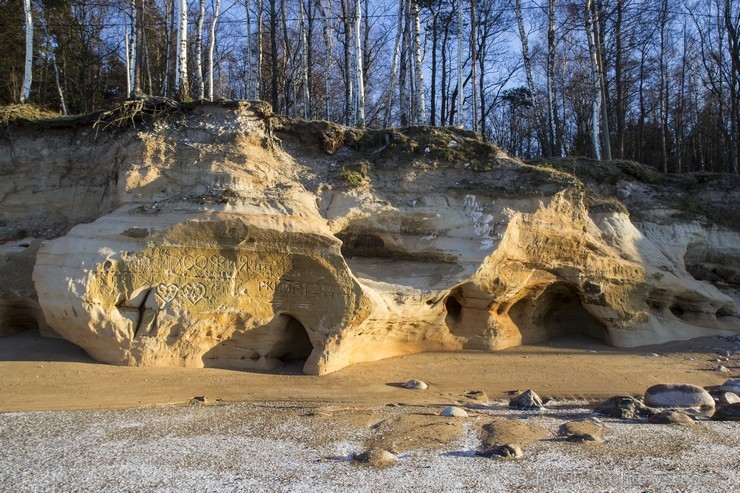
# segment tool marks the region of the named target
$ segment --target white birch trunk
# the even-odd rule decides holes
[[[129,58],[128,63],[128,79],[127,83],[128,91],[127,97],[132,98],[136,97],[135,89],[136,85],[137,55],[137,47],[139,40],[137,39],[136,18],[136,11],[135,0],[130,0],[129,4],[130,10],[129,12],[130,26],[128,37],[129,41],[128,46],[128,54]]]
[[[463,52],[463,0],[458,0],[458,58],[457,62],[458,88],[458,107],[456,113],[457,126],[462,128],[464,125],[462,115],[462,110],[464,98],[463,95]]]
[[[195,72],[196,98],[202,101],[205,97],[205,91],[202,65],[203,55],[202,45],[203,43],[203,25],[205,14],[205,0],[199,0],[199,10],[196,22],[195,58]]]
[[[390,124],[392,105],[395,86],[397,82],[397,70],[400,48],[400,44],[403,28],[403,10],[404,0],[399,0],[398,15],[397,31],[394,46],[391,71],[391,76],[386,103],[383,127],[388,128]]]
[[[331,113],[330,100],[331,84],[330,80],[331,70],[332,51],[331,32],[331,23],[326,11],[322,5],[322,0],[317,0],[317,6],[321,14],[324,26],[324,30],[325,60],[325,93],[324,97],[325,115],[325,119],[329,122],[331,119]],[[331,14],[331,5],[330,0],[326,0],[329,5],[329,11]]]
[[[363,65],[363,59],[362,46],[360,37],[361,19],[361,0],[355,0],[355,26],[354,30],[355,48],[355,56],[356,100],[356,125],[361,128],[365,126],[365,97],[364,88]]]
[[[413,21],[413,42],[414,62],[415,68],[414,72],[415,78],[415,120],[417,124],[423,124],[426,120],[426,115],[423,76],[423,71],[421,51],[421,36],[419,7],[418,0],[411,0],[410,8]]]
[[[262,28],[262,20],[263,8],[262,0],[257,0],[257,59],[256,76],[255,91],[252,99],[260,99],[262,90],[262,70],[263,48],[263,44],[262,39],[263,35]]]
[[[20,102],[23,103],[29,102],[32,80],[33,48],[33,21],[31,4],[31,0],[24,0],[25,28],[25,61],[24,76],[20,98]]]
[[[178,0],[178,25],[177,50],[176,85],[179,97],[184,100],[188,97],[187,46],[187,0]]]
[[[221,0],[216,0],[214,9],[213,18],[210,29],[210,42],[208,52],[208,101],[214,101],[214,56],[216,36],[216,28],[220,13]]]
[[[55,81],[58,94],[60,101],[61,110],[63,115],[68,115],[68,110],[66,104],[66,102],[60,80],[59,70],[57,60],[55,55],[52,55],[53,66],[55,73]]]
[[[131,94],[132,90],[131,66],[130,53],[130,34],[127,20],[127,16],[124,12],[123,19],[124,41],[126,76],[127,91],[126,89],[127,98]]]
[[[596,28],[592,14],[592,0],[586,0],[586,32],[588,41],[593,89],[592,118],[592,142],[596,159],[601,161],[601,151],[599,142],[600,120],[601,90],[598,65],[596,40],[594,31]]]
[[[301,60],[302,72],[303,98],[303,116],[305,120],[309,120],[310,106],[310,96],[307,59],[308,59],[307,52],[308,47],[307,42],[305,19],[305,12],[303,0],[299,0],[300,4],[300,21],[301,43]]]
[[[249,0],[245,0],[246,16],[246,25],[247,47],[247,90],[245,95],[245,99],[249,99],[253,93],[253,86],[254,80],[253,76],[252,55],[251,30],[251,15],[249,5]]]

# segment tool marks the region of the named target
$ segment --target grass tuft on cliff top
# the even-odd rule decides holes
[[[0,123],[5,124],[23,121],[30,122],[41,121],[59,118],[60,114],[45,109],[37,105],[28,103],[29,104],[16,104],[4,106],[0,106]]]

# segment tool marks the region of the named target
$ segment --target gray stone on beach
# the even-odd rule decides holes
[[[692,417],[688,413],[678,410],[666,410],[652,416],[648,420],[648,422],[654,424],[672,424],[686,426],[693,426],[695,423]]]
[[[454,406],[450,406],[441,411],[440,416],[449,417],[468,417],[468,413],[464,409]]]
[[[732,379],[728,379],[720,386],[720,390],[724,392],[732,392],[736,394],[740,394],[740,380]]]
[[[630,396],[613,396],[600,404],[593,410],[597,413],[611,417],[629,419],[635,419],[641,417],[649,417],[656,413],[656,411],[647,406],[641,401]]]
[[[483,457],[506,459],[518,459],[523,457],[523,450],[516,444],[507,444],[503,445],[499,445],[491,447],[482,451],[477,451],[475,455]]]
[[[649,387],[645,392],[644,399],[645,404],[652,407],[691,408],[713,408],[715,405],[714,400],[706,390],[698,386],[690,384],[660,384]]]
[[[710,419],[720,421],[740,421],[740,403],[736,403],[732,404],[718,407]]]
[[[428,385],[424,382],[420,380],[414,379],[408,381],[401,385],[405,388],[408,389],[424,390],[428,388]]]
[[[397,462],[398,458],[395,454],[383,449],[372,449],[352,456],[353,461],[377,467],[387,467]]]
[[[724,392],[720,394],[718,400],[718,404],[722,406],[734,404],[740,402],[740,397],[733,392]]]
[[[511,399],[508,406],[513,409],[528,410],[538,410],[544,407],[542,400],[535,392],[529,389],[524,392]]]

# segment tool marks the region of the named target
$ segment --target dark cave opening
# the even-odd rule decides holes
[[[555,283],[549,287],[536,298],[526,297],[515,303],[508,312],[511,319],[518,328],[522,336],[522,343],[526,344],[539,342],[557,337],[569,335],[585,335],[606,342],[607,338],[606,327],[585,309],[580,298],[575,289],[564,283]]]

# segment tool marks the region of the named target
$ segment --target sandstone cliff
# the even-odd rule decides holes
[[[96,126],[89,120],[8,126],[0,141],[0,257],[0,334],[37,325],[71,340],[101,362],[130,365],[271,368],[292,360],[305,361],[304,372],[321,375],[357,362],[428,350],[499,349],[571,333],[583,333],[619,347],[740,331],[736,302],[740,279],[740,229],[735,211],[740,193],[737,177],[708,175],[663,178],[634,163],[593,163],[578,159],[526,165],[460,130],[419,128],[359,132],[326,123],[293,121],[272,116],[264,104],[235,102],[166,109],[152,119],[118,114],[103,115]]]

